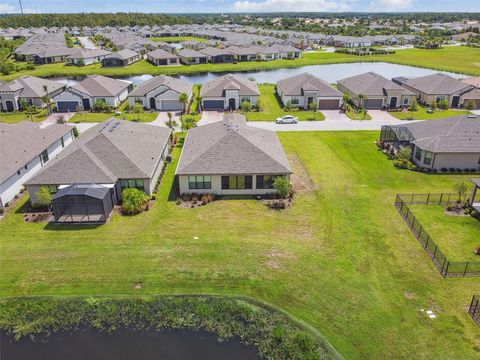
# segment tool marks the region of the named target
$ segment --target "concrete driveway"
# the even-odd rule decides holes
[[[399,120],[394,117],[388,112],[384,110],[378,110],[370,109],[369,111],[368,109],[368,114],[371,116],[372,120],[387,121],[391,120],[393,121],[397,120]]]
[[[220,121],[223,119],[224,112],[218,111],[203,111],[202,116],[200,120],[196,125],[200,126]]]
[[[337,121],[341,120],[345,121],[350,119],[344,114],[344,113],[339,110],[321,110],[325,117],[325,121]]]

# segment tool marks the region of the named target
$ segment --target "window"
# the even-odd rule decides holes
[[[405,96],[403,98],[403,105],[408,105],[409,101],[409,97]]]
[[[292,97],[291,100],[291,104],[294,105],[298,105],[299,103],[299,98],[295,97]]]
[[[120,186],[122,191],[127,188],[136,188],[142,191],[144,191],[144,180],[142,179],[130,179],[128,180],[121,180],[120,182]]]
[[[442,95],[440,95],[436,97],[436,102],[438,102],[442,100],[446,100],[446,96]]]
[[[225,190],[249,189],[252,189],[252,176],[236,175],[233,175],[229,176],[222,176],[222,189]]]
[[[48,150],[43,151],[40,155],[40,157],[42,165],[49,161]]]
[[[278,176],[270,175],[257,175],[256,178],[256,188],[259,189],[273,189],[273,185],[274,179]]]
[[[17,175],[20,175],[21,173],[21,171],[19,169],[17,172]]]
[[[248,97],[241,97],[241,102],[240,100],[241,103],[246,102],[250,102],[250,98]]]
[[[420,161],[421,159],[422,150],[418,147],[416,147],[415,150],[415,158]]]
[[[188,176],[188,180],[189,188],[190,190],[197,189],[211,189],[211,176],[201,176],[195,175],[197,176]]]
[[[24,166],[24,169],[27,170],[28,168],[28,164]]]
[[[63,136],[61,139],[61,145],[63,149],[64,147],[65,146]]]
[[[431,152],[425,151],[424,162],[423,160],[424,164],[430,165],[432,163],[432,159],[433,155]]]

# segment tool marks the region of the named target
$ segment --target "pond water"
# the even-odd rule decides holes
[[[146,331],[123,330],[108,334],[91,329],[68,332],[56,332],[49,336],[32,341],[29,337],[25,337],[18,341],[13,340],[10,336],[1,333],[0,359],[5,360],[85,360],[133,360],[225,360],[256,360],[260,359],[255,347],[243,345],[237,337],[223,342],[218,342],[216,335],[202,331],[197,332],[177,330]]]
[[[466,77],[465,75],[448,72],[403,65],[380,62],[373,63],[367,62],[360,62],[356,63],[319,65],[314,65],[295,68],[284,68],[258,71],[238,72],[234,72],[238,75],[247,78],[252,78],[259,83],[275,83],[279,80],[306,72],[310,73],[321,78],[330,83],[334,83],[343,78],[371,71],[375,72],[389,79],[394,77],[403,76],[409,78],[413,78],[440,72],[450,75],[457,78],[462,78]],[[204,83],[225,74],[223,73],[197,73],[193,74],[180,75],[179,78],[192,83]],[[153,75],[145,74],[137,76],[122,77],[122,79],[128,80],[138,85],[152,77]],[[63,77],[52,79],[75,85],[82,78],[68,78]]]

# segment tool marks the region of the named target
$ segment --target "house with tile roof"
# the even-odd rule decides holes
[[[93,109],[96,102],[100,100],[114,108],[120,105],[127,97],[133,86],[130,81],[116,79],[99,75],[93,75],[86,78],[77,84],[67,87],[67,89],[53,98],[57,108],[57,111],[62,112],[83,110],[87,111]]]
[[[380,137],[380,142],[386,144],[391,144],[396,151],[405,146],[411,147],[413,156],[412,160],[417,166],[439,171],[443,169],[457,169],[473,171],[480,171],[480,115],[465,115],[432,121],[422,121],[397,125],[382,126]]]
[[[12,201],[21,191],[25,182],[41,170],[54,157],[73,141],[73,136],[72,127],[67,125],[34,123],[25,121],[18,124],[10,124],[0,123],[0,209]]]
[[[260,195],[274,192],[273,183],[275,177],[290,177],[292,170],[276,132],[248,126],[245,117],[238,114],[225,114],[223,121],[197,127],[188,131],[176,171],[178,179],[180,194],[191,193],[211,193],[219,195]]]
[[[190,101],[193,93],[193,86],[192,84],[179,79],[164,75],[160,75],[146,81],[132,91],[129,95],[129,102],[132,107],[137,103],[141,103],[145,109],[167,111],[179,111],[183,110],[183,105],[179,100],[180,94],[185,93]]]
[[[202,98],[202,108],[205,110],[234,110],[239,108],[242,102],[247,101],[254,105],[256,104],[260,96],[260,90],[255,82],[233,74],[228,74],[209,81],[204,84],[201,90],[200,94]]]
[[[37,202],[37,193],[40,187],[47,186],[55,194],[60,193],[62,200],[57,201],[61,204],[54,215],[57,222],[83,222],[94,214],[93,219],[97,219],[101,215],[102,222],[106,220],[105,206],[110,206],[119,202],[122,197],[122,191],[127,188],[137,188],[149,195],[153,193],[164,163],[168,155],[171,136],[171,130],[168,128],[110,118],[104,122],[100,123],[86,131],[63,152],[52,158],[47,166],[26,182],[25,186],[29,192],[32,204]],[[97,193],[100,199],[89,195]]]

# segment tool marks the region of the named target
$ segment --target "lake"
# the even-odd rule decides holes
[[[258,71],[238,72],[234,72],[238,75],[247,78],[253,78],[259,83],[275,83],[279,80],[306,72],[310,73],[321,78],[330,83],[335,83],[340,79],[371,71],[375,72],[389,79],[394,77],[403,76],[409,78],[413,78],[440,72],[451,75],[456,78],[465,78],[465,75],[448,72],[403,65],[380,62],[359,62],[354,63],[319,65],[314,65],[295,68],[284,68]],[[208,81],[224,75],[224,73],[200,73],[180,75],[179,78],[192,83],[204,83]],[[146,74],[137,76],[121,77],[125,80],[132,81],[136,86],[151,78],[153,75]],[[74,84],[80,81],[79,78],[67,78],[63,77],[52,79],[70,84]]]
[[[67,332],[57,332],[47,337],[40,337],[33,342],[29,337],[25,337],[18,341],[13,340],[10,336],[0,333],[1,342],[0,347],[0,359],[5,360],[85,360],[132,360],[225,360],[260,360],[255,347],[243,345],[237,337],[223,342],[218,342],[216,335],[203,331],[164,330],[160,331],[142,331],[126,330],[110,333],[100,332],[94,329],[86,329]]]

